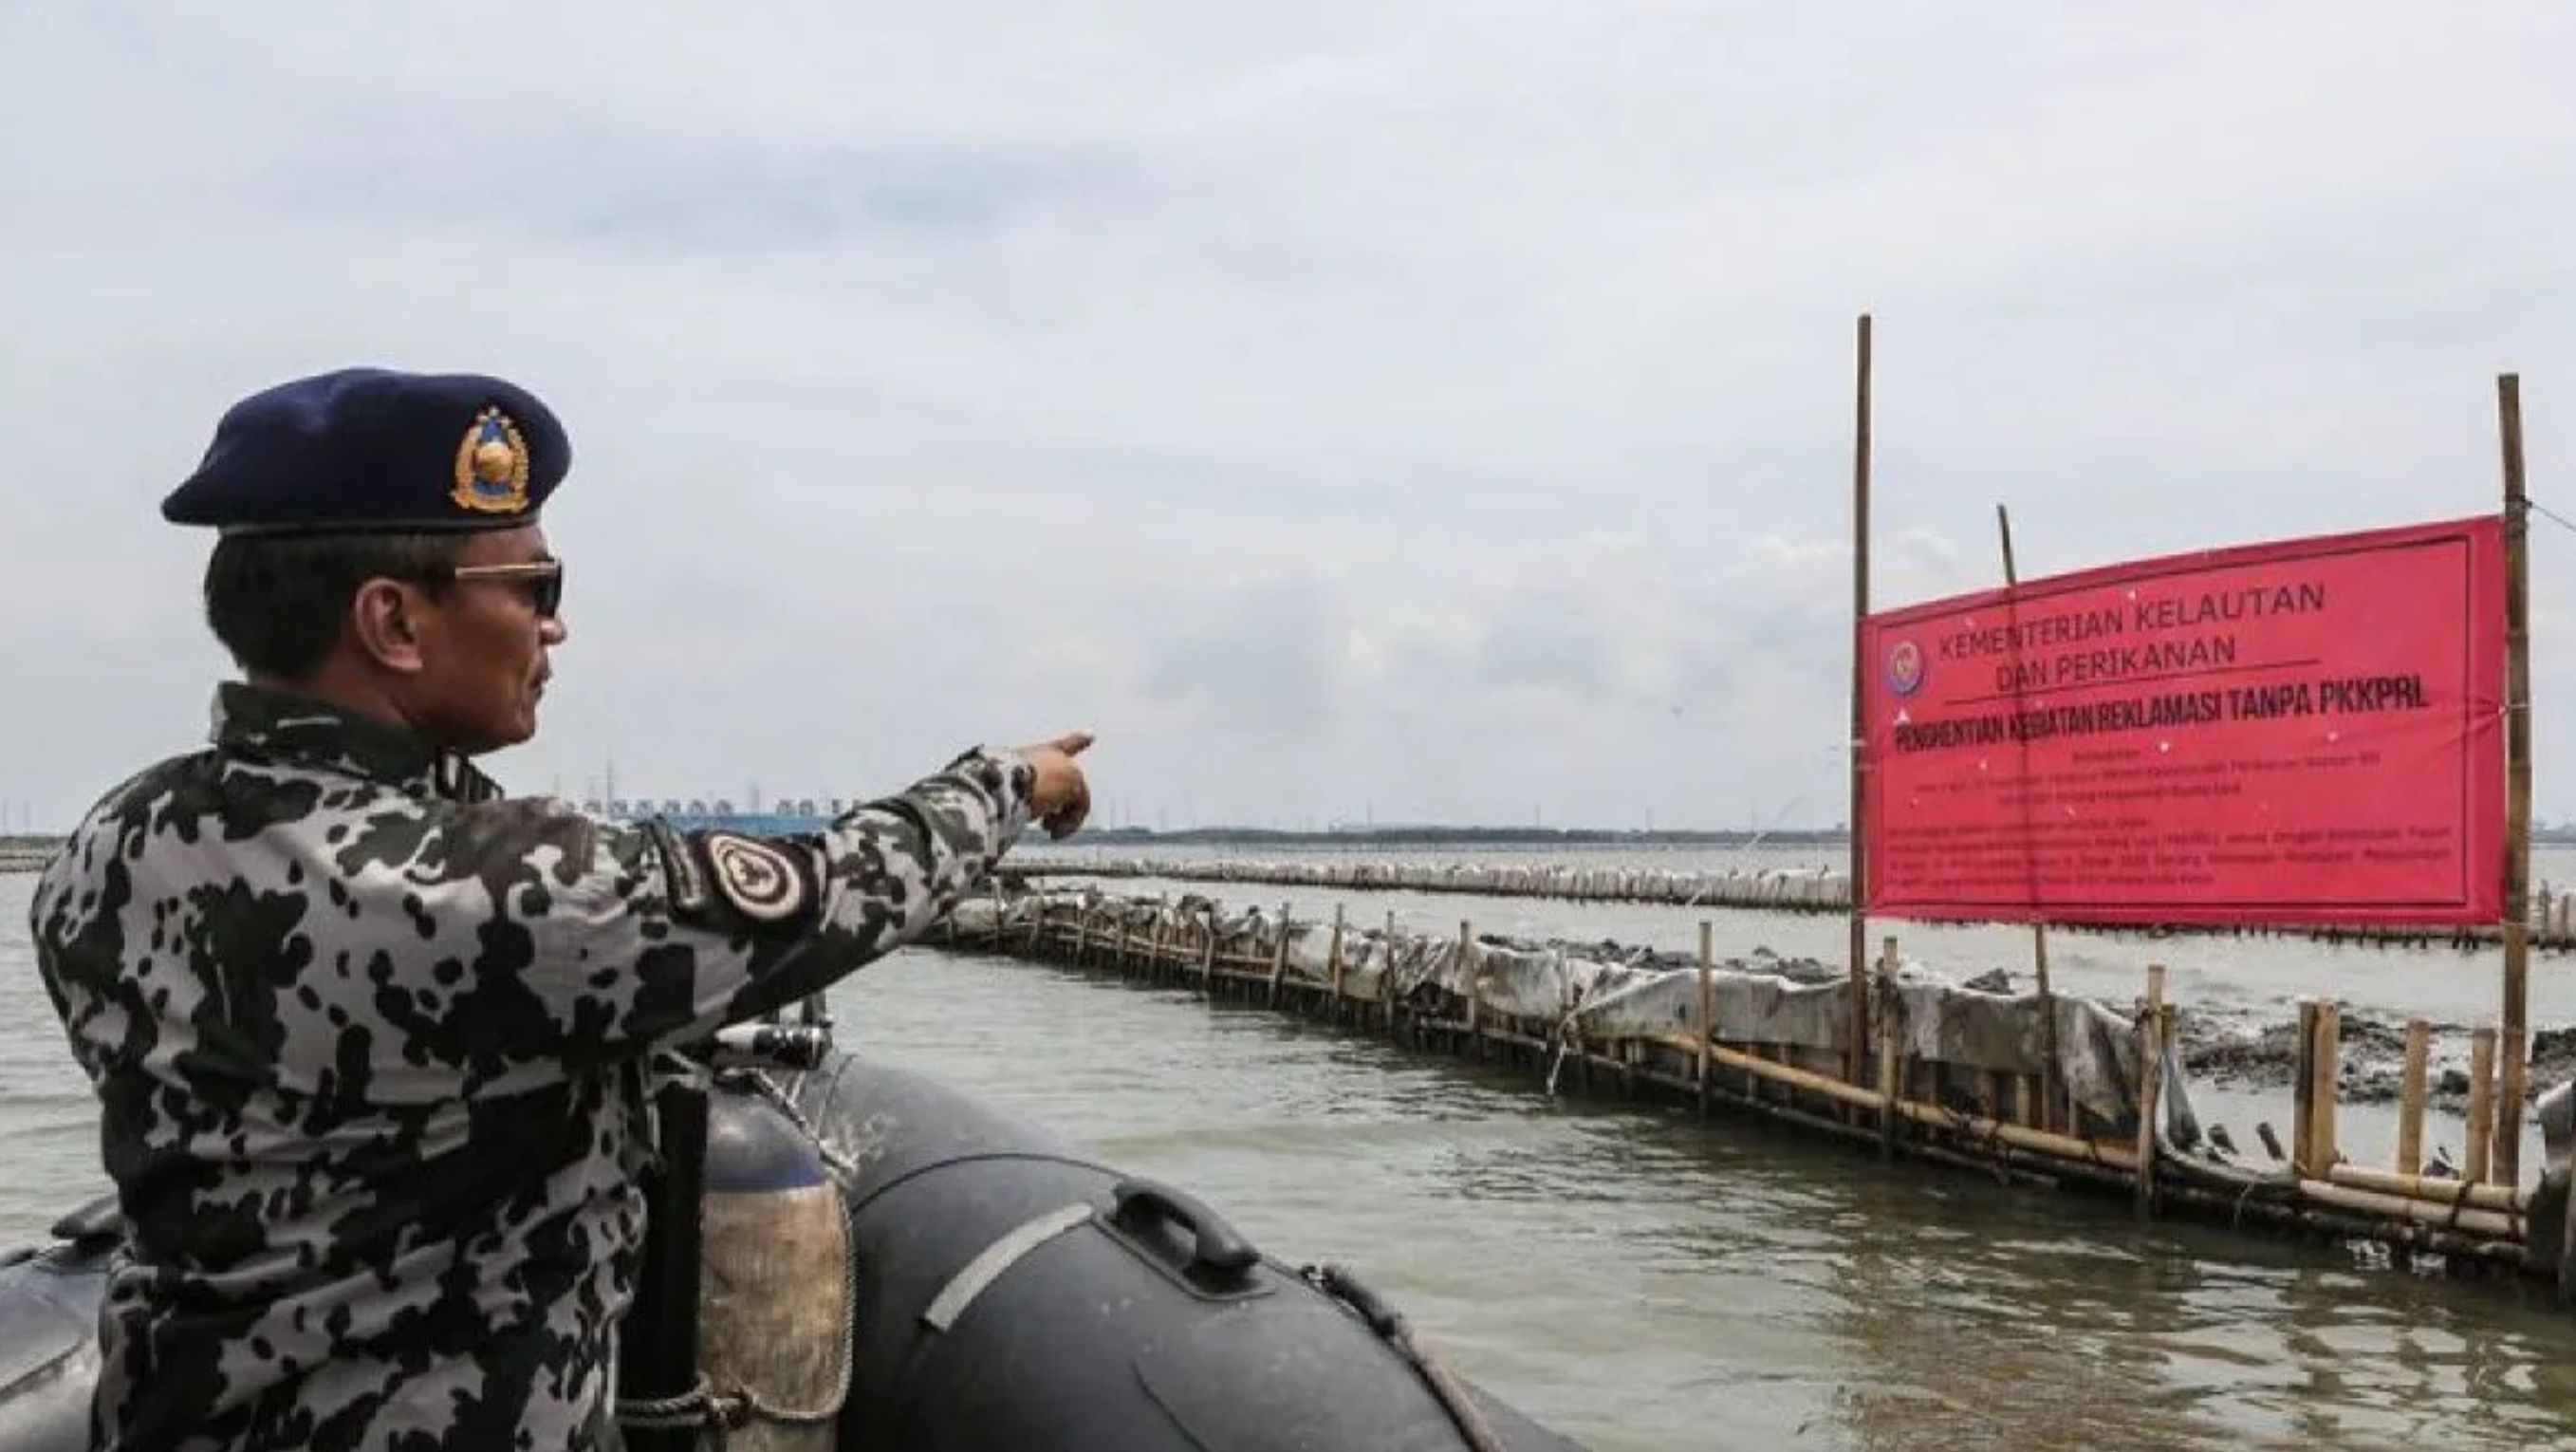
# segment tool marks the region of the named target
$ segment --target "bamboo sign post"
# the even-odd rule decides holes
[[[1869,520],[1871,444],[1872,318],[1865,313],[1857,319],[1854,475],[1854,595],[1850,716],[1849,947],[1849,1016],[1845,1063],[1845,1081],[1860,1084],[1867,1039],[1866,850],[1869,829],[1866,786],[1867,736],[1864,697],[1867,667],[1861,643],[1869,611]]]
[[[2042,1024],[2043,1072],[2040,1077],[2036,1123],[2043,1129],[2055,1129],[2057,1118],[2053,1107],[2059,1094],[2060,1060],[2057,1024],[2049,970],[2046,923],[2035,920],[2032,924],[2035,977]],[[2019,587],[2008,509],[1999,502],[1996,507],[2004,574],[2008,590]]]
[[[2500,1085],[2491,1158],[2495,1179],[2509,1186],[2518,1184],[2526,1067],[2530,825],[2532,773],[2530,719],[2527,500],[2518,374],[2503,374],[2496,380],[2504,489],[2504,539],[2507,573],[2507,826],[2504,871],[2504,953]]]

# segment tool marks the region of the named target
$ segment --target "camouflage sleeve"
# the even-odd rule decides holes
[[[1028,822],[1035,768],[1015,757],[972,752],[898,795],[856,807],[816,834],[782,837],[599,823],[587,863],[536,924],[538,951],[531,969],[571,1058],[611,1057],[694,1037],[801,999],[920,935],[939,921],[1003,854]]]

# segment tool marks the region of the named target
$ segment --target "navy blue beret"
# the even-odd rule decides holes
[[[429,375],[368,368],[345,370],[287,382],[244,399],[226,412],[197,471],[164,500],[161,513],[172,523],[221,527],[227,533],[469,530],[513,527],[531,522],[570,466],[570,444],[561,423],[537,397],[505,380],[477,375]]]

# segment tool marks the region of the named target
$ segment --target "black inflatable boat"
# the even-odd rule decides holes
[[[726,1230],[717,1204],[753,1205],[763,1193],[829,1184],[832,1256],[848,1270],[829,1305],[844,1325],[790,1350],[830,1393],[768,1445],[944,1452],[1022,1452],[1043,1448],[1129,1452],[1439,1452],[1490,1447],[1520,1452],[1580,1452],[1574,1445],[1451,1377],[1363,1287],[1332,1268],[1295,1269],[1262,1254],[1187,1192],[1099,1166],[1056,1138],[917,1075],[833,1050],[809,1071],[721,1083],[709,1100],[705,1186],[710,1277]],[[105,1265],[118,1246],[112,1209],[97,1205],[64,1220],[53,1243],[0,1258],[0,1447],[15,1452],[73,1452],[87,1446],[87,1404],[97,1368],[93,1323]],[[778,1236],[763,1232],[755,1254],[772,1256]],[[759,1331],[734,1336],[764,1357]]]

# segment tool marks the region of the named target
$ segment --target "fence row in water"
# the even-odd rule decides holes
[[[1215,902],[996,886],[959,906],[939,944],[1043,960],[1267,1006],[1390,1035],[1414,1047],[1509,1063],[1576,1086],[1744,1110],[1823,1134],[1875,1143],[1880,1152],[1973,1168],[2019,1184],[2104,1190],[2133,1200],[2138,1210],[2380,1245],[2402,1258],[2428,1253],[2455,1267],[2486,1266],[2558,1280],[2562,1297],[2576,1290],[2576,1258],[2565,1255],[2565,1146],[2552,1142],[2553,1169],[2535,1192],[2482,1153],[2492,1095],[2472,1095],[2470,1170],[2465,1179],[2421,1173],[2412,1159],[2422,1116],[2421,1092],[2411,1092],[2399,1166],[2379,1171],[2348,1162],[2335,1145],[2335,1006],[2303,1003],[2292,1153],[2268,1170],[2220,1158],[2191,1118],[2159,967],[2136,1005],[1986,993],[1930,980],[1904,964],[1890,938],[1876,970],[1859,984],[1822,965],[1772,959],[1718,962],[1704,922],[1697,966],[1677,968],[1600,961],[1561,947],[1479,936],[1467,922],[1453,939],[1352,926],[1339,908],[1330,923],[1293,921],[1288,909],[1231,913]]]
[[[1849,910],[1849,875],[1830,868],[1681,870],[1553,863],[1460,861],[1187,859],[1051,857],[1035,852],[1014,860],[1011,870],[1021,876],[1138,879],[1547,898],[1835,915]],[[2493,927],[2461,928],[2344,927],[2282,928],[2228,926],[2157,929],[2212,934],[2295,934],[2327,940],[2405,944],[2465,944],[2497,940],[2501,932]],[[2576,951],[2576,893],[2542,885],[2531,892],[2529,923],[2533,948]]]

